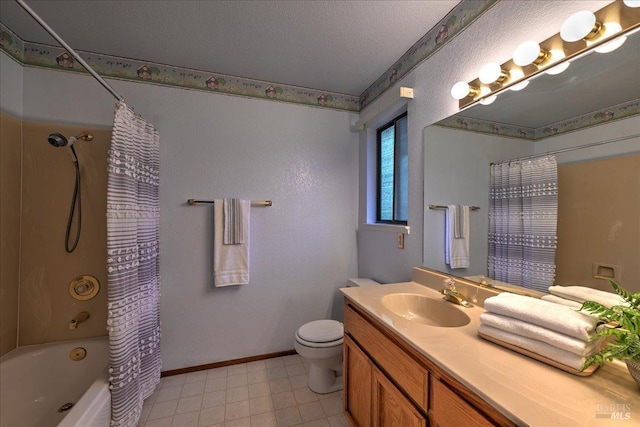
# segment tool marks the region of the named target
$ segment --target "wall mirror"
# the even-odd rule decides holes
[[[591,53],[572,62],[567,70],[557,75],[539,75],[522,91],[503,91],[492,105],[476,105],[424,129],[424,231],[423,266],[466,278],[487,274],[489,190],[490,164],[517,158],[565,150],[557,154],[559,190],[558,211],[558,238],[555,284],[578,285],[610,290],[607,282],[593,278],[599,268],[614,269],[618,280],[631,292],[640,292],[640,203],[640,47],[640,32],[631,35],[618,50],[608,53]],[[438,205],[459,204],[480,206],[479,210],[470,213],[470,268],[451,270],[444,260],[444,232],[445,210],[430,209],[429,204]],[[573,149],[587,144],[589,148]]]

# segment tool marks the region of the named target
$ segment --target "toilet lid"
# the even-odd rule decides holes
[[[300,338],[308,342],[323,343],[339,340],[343,337],[344,331],[343,324],[334,320],[317,320],[305,324],[300,327],[297,333]]]

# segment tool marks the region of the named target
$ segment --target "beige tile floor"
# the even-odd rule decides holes
[[[342,414],[342,393],[316,394],[307,387],[307,377],[308,363],[298,355],[290,355],[276,358],[162,378],[159,386],[154,393],[145,401],[139,427],[300,427],[347,427],[348,423]]]

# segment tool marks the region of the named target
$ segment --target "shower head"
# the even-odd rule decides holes
[[[67,138],[59,133],[51,133],[48,138],[48,142],[55,147],[71,146],[78,140],[90,141],[93,139],[93,135],[87,132],[80,133],[81,134]]]
[[[68,139],[59,133],[51,133],[48,138],[48,142],[53,146],[55,147],[59,147],[66,146],[68,143]]]

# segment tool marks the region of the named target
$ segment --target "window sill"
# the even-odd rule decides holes
[[[410,234],[410,226],[406,225],[377,224],[377,223],[365,223],[360,225],[360,229],[365,230],[386,232],[403,233]]]

